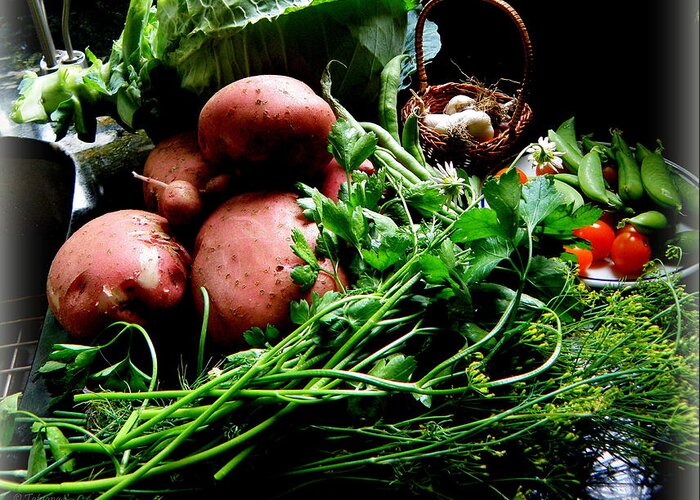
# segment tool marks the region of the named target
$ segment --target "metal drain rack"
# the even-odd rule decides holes
[[[46,311],[46,299],[42,294],[5,300],[0,303],[0,388],[3,397],[12,394],[23,391],[28,381]]]

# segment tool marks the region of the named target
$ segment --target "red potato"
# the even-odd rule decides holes
[[[178,226],[190,224],[194,223],[198,218],[202,212],[203,206],[202,198],[199,190],[190,182],[183,180],[174,180],[165,187],[159,201],[159,207],[158,212],[164,216],[170,224]]]
[[[268,186],[270,181],[279,181],[279,186],[290,180],[303,180],[318,174],[331,158],[327,148],[327,137],[336,118],[330,106],[307,85],[301,81],[290,77],[278,75],[259,75],[238,80],[217,91],[202,108],[199,118],[198,131],[200,149],[207,160],[215,163],[230,162],[239,167],[243,176],[247,178],[263,176]]]
[[[193,254],[192,283],[195,303],[199,311],[204,311],[200,287],[206,288],[210,301],[208,335],[215,344],[226,349],[242,345],[242,334],[252,327],[264,328],[269,324],[280,328],[289,325],[290,302],[310,297],[312,292],[322,293],[336,289],[335,279],[322,272],[311,290],[304,291],[291,279],[290,272],[294,266],[303,263],[290,249],[292,228],[300,229],[313,249],[318,233],[317,226],[305,218],[294,194],[254,192],[238,195],[225,202],[206,220],[197,237]],[[330,270],[330,261],[321,261],[323,268]],[[347,279],[341,274],[341,280]]]
[[[328,164],[324,167],[323,176],[323,181],[319,191],[327,197],[337,202],[339,192],[343,183],[347,183],[347,174],[344,168],[339,164],[335,158],[332,158]],[[365,160],[358,169],[370,175],[375,173],[374,167],[370,160]]]
[[[161,315],[175,309],[189,292],[190,254],[170,235],[170,227],[165,217],[142,210],[121,210],[105,214],[90,221],[69,237],[53,259],[47,278],[47,295],[50,309],[64,329],[73,337],[86,338],[94,335],[114,321],[126,321],[146,326]]]
[[[166,216],[171,224],[176,225],[188,224],[200,217],[203,209],[201,194],[223,194],[229,189],[230,174],[220,172],[218,167],[207,161],[200,150],[196,131],[188,131],[171,137],[158,143],[150,153],[144,165],[143,174],[143,192],[145,205],[148,210]],[[165,201],[166,186],[178,182],[169,194],[170,199]],[[183,182],[189,183],[201,196],[196,196]],[[173,198],[176,191],[180,191],[180,196]],[[182,196],[184,189],[187,189],[186,196]]]

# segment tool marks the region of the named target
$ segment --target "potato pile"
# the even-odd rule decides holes
[[[290,248],[292,228],[300,229],[313,249],[319,229],[305,218],[293,192],[294,182],[303,181],[319,187],[328,196],[336,199],[344,173],[328,151],[327,138],[336,119],[330,106],[305,83],[287,76],[261,75],[238,80],[221,89],[202,107],[197,130],[182,133],[156,144],[145,163],[142,176],[145,209],[120,210],[97,217],[70,236],[54,258],[46,284],[51,311],[69,335],[80,338],[92,337],[114,321],[130,321],[147,327],[186,301],[192,301],[201,318],[203,311],[202,286],[207,290],[211,304],[207,334],[217,347],[229,349],[243,344],[243,333],[251,327],[284,326],[288,323],[290,302],[338,288],[345,276],[339,271],[336,279],[322,272],[311,290],[302,290],[289,276],[292,268],[303,263]],[[194,234],[191,245],[180,235]]]

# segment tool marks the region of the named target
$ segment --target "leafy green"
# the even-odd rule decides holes
[[[19,406],[20,393],[14,393],[0,399],[0,447],[9,445],[14,434],[15,415]]]
[[[195,126],[199,108],[207,98],[226,84],[251,75],[271,73],[293,76],[318,89],[322,73],[330,60],[338,61],[334,92],[357,112],[375,110],[380,73],[385,64],[407,46],[409,13],[418,7],[418,0],[224,0],[216,3],[185,0],[130,0],[122,35],[115,43],[107,61],[103,63],[87,50],[90,67],[66,66],[51,74],[39,76],[31,71],[24,77],[11,117],[18,122],[53,122],[58,140],[74,125],[82,141],[94,140],[96,116],[110,115],[129,130],[144,128],[155,137],[166,137],[176,131]],[[439,48],[435,26],[431,23],[426,35],[426,60],[434,56]],[[404,70],[406,77],[414,70],[407,65]]]
[[[73,408],[80,411],[79,427],[57,412],[51,422],[29,414],[38,437],[55,425],[66,435],[55,439],[63,455],[48,466],[38,459],[42,483],[0,481],[1,488],[22,493],[101,493],[108,498],[137,491],[149,494],[188,494],[209,470],[217,484],[240,484],[241,476],[256,486],[256,495],[270,498],[317,481],[370,481],[395,494],[427,492],[438,498],[458,498],[464,491],[497,493],[501,498],[517,498],[527,492],[542,498],[581,498],[587,484],[571,468],[582,468],[586,474],[601,452],[620,460],[638,463],[652,474],[663,459],[697,468],[698,395],[694,383],[698,374],[698,293],[690,293],[672,276],[621,289],[590,290],[579,280],[572,266],[557,255],[575,227],[601,214],[587,205],[574,210],[546,177],[521,184],[514,170],[484,182],[482,199],[479,184],[454,172],[407,160],[399,146],[374,143],[386,131],[357,121],[336,101],[339,123],[333,135],[333,152],[348,171],[348,182],[337,203],[310,186],[300,185],[299,205],[320,230],[315,249],[296,231],[291,234],[291,248],[303,263],[292,270],[293,278],[305,287],[313,281],[322,255],[349,270],[349,285],[290,304],[290,324],[250,328],[243,338],[253,348],[225,356],[213,353],[213,368],[205,372],[199,357],[197,374],[183,373],[177,383],[158,379],[156,357],[146,332],[138,328],[152,353],[152,371],[146,374],[132,359],[133,341],[117,350],[117,341],[95,346],[58,345],[42,369],[47,377],[73,372]],[[367,156],[380,167],[373,177],[351,168]],[[68,473],[53,465],[75,459],[75,467]],[[86,380],[94,390],[81,392]]]

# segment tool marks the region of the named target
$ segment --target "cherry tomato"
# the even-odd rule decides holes
[[[579,269],[579,275],[585,275],[585,273],[593,262],[593,255],[592,251],[584,248],[576,247],[566,247],[565,245],[564,250],[567,252],[573,254],[577,258]]]
[[[575,229],[572,234],[590,242],[593,256],[593,260],[601,260],[609,256],[613,241],[616,237],[614,229],[605,222],[599,220],[590,225]]]
[[[609,165],[605,165],[602,169],[603,177],[608,183],[611,187],[616,187],[618,183],[618,172],[617,168]]]
[[[560,173],[564,171],[564,169],[558,169],[553,165],[549,163],[543,164],[537,164],[535,169],[536,175],[540,176],[543,175]]]
[[[616,234],[618,235],[622,233],[629,232],[634,233],[646,238],[647,236],[641,233],[631,224],[625,224],[625,225],[618,229],[617,228]]]
[[[614,264],[613,269],[617,274],[628,276],[638,276],[641,272],[644,265],[650,261],[651,257],[651,250],[647,237],[639,233],[631,231],[621,231],[615,238],[611,247],[610,256]]]
[[[520,183],[523,184],[527,182],[528,178],[524,171],[520,169],[516,168],[516,170],[519,176]],[[494,177],[498,178],[499,177],[511,167],[505,167],[500,170],[494,174]]]

